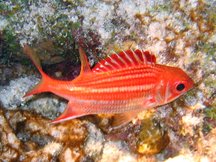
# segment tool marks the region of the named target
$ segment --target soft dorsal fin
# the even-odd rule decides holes
[[[90,67],[89,64],[88,59],[84,51],[81,47],[79,47],[79,51],[81,64],[81,70],[80,75],[84,74],[82,73],[92,72]]]
[[[94,72],[105,72],[107,71],[119,69],[128,67],[135,66],[143,64],[155,64],[156,62],[156,57],[148,51],[145,51],[137,49],[138,50],[133,51],[133,50],[122,51],[117,54],[116,53],[112,54],[105,59],[104,59],[99,62],[95,66],[92,70]]]

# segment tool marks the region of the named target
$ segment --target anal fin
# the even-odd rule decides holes
[[[58,123],[73,119],[83,116],[88,115],[88,114],[83,111],[82,110],[81,108],[80,110],[77,104],[70,101],[69,101],[67,106],[64,112],[58,117],[51,122],[54,123]]]

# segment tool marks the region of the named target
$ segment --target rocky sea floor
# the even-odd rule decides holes
[[[114,1],[104,0],[90,0],[86,1],[60,0],[27,1],[19,0],[15,1],[9,0],[0,1],[0,161],[79,161],[114,162],[165,161],[169,162],[182,161],[208,162],[216,161],[216,51],[216,0],[177,0],[173,1],[165,0],[156,1],[152,0],[118,0]],[[40,75],[27,56],[22,52],[23,43],[28,43],[37,53],[47,74],[53,77],[68,81],[79,75],[80,65],[78,51],[78,44],[82,44],[86,51],[90,62],[92,66],[101,59],[112,53],[128,49],[143,49],[151,51],[157,56],[157,63],[180,67],[195,81],[196,85],[191,91],[169,104],[140,113],[137,118],[127,125],[117,130],[110,131],[110,125],[111,117],[105,114],[88,116],[58,124],[51,124],[50,121],[60,115],[65,109],[67,101],[49,93],[44,93],[31,97],[23,98],[24,94],[40,81]]]

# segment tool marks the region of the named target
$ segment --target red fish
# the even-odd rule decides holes
[[[82,48],[79,48],[81,63],[81,71],[78,77],[71,81],[62,81],[51,78],[46,74],[43,71],[39,61],[34,52],[29,46],[25,45],[24,47],[24,51],[31,59],[41,74],[42,78],[39,84],[34,87],[31,91],[27,92],[25,96],[27,96],[43,92],[51,92],[68,100],[68,104],[63,114],[53,121],[51,122],[56,123],[92,114],[116,114],[113,126],[119,126],[132,120],[140,112],[144,109],[151,108],[171,102],[192,88],[194,84],[193,80],[182,70],[179,68],[157,64],[155,56],[151,54],[147,51],[143,51],[138,49],[134,51],[132,50],[123,51],[117,54],[113,54],[98,63],[94,68],[90,68],[86,55]]]

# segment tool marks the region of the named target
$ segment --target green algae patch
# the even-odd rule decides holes
[[[141,121],[139,132],[137,135],[136,149],[138,153],[146,155],[153,155],[159,153],[164,150],[169,143],[170,140],[168,134],[167,130],[163,127],[160,124],[156,119],[155,112],[153,111],[147,111],[144,113],[139,114],[139,118],[143,118]]]
[[[214,120],[216,123],[216,105],[213,106],[209,108],[206,108],[204,112],[207,118],[211,119],[209,120]]]
[[[0,63],[3,64],[10,64],[13,59],[13,61],[18,60],[20,60],[13,56],[19,54],[22,52],[20,44],[19,44],[15,35],[13,31],[9,29],[6,29],[2,31],[0,35],[0,39],[2,44],[1,46],[1,50],[0,55],[1,56]]]
[[[31,2],[19,0],[17,1],[0,2],[0,12],[2,15],[0,18],[4,23],[0,24],[0,28],[3,32],[4,37],[5,41],[9,44],[9,48],[7,50],[11,53],[16,54],[20,47],[16,45],[18,44],[23,45],[24,43],[33,44],[37,44],[48,40],[53,42],[54,46],[52,47],[56,48],[56,52],[60,55],[64,55],[66,53],[60,49],[71,50],[71,45],[74,44],[74,38],[72,32],[80,27],[80,22],[77,16],[75,11],[70,11],[82,2],[76,2],[76,6],[69,4],[64,4],[67,2],[59,1],[47,1]]]

